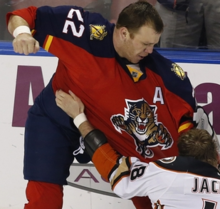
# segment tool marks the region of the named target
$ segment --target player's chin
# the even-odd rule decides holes
[[[130,61],[134,64],[140,63],[139,62],[143,59],[145,58],[141,56],[140,56],[138,56],[136,57]]]

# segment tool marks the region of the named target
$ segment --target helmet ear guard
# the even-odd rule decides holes
[[[106,144],[108,142],[106,136],[105,137],[104,133],[97,129],[95,129],[90,132],[84,137],[84,141],[85,149],[88,154],[91,158],[92,160],[93,155],[98,148],[104,144]]]

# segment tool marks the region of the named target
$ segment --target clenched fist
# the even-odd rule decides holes
[[[30,34],[26,33],[21,33],[23,34],[19,34],[13,41],[13,47],[15,52],[21,54],[23,54],[27,55],[31,53],[35,53],[39,51],[40,47],[39,46],[39,42],[35,39]]]

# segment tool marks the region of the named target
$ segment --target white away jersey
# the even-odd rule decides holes
[[[218,170],[209,164],[202,162],[190,157],[179,157],[164,158],[155,162],[147,163],[140,162],[137,158],[131,157],[124,157],[120,159],[120,164],[118,168],[112,172],[109,179],[111,183],[113,191],[119,196],[123,198],[128,199],[134,196],[149,196],[152,202],[152,207],[155,209],[172,209],[176,208],[181,209],[220,209],[220,174]]]

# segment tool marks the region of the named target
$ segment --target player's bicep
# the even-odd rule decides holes
[[[62,32],[65,34],[71,33],[71,35],[72,35],[79,38],[82,37],[83,34],[85,30],[84,21],[82,14],[80,10],[75,8],[70,8],[69,12],[68,13],[65,21],[64,24]]]
[[[60,47],[58,43],[62,46],[62,40],[68,43],[72,43],[74,44],[78,43],[79,39],[83,37],[85,32],[84,15],[85,14],[82,8],[73,6],[64,6],[52,7],[45,6],[37,8],[37,14],[35,24],[35,30],[34,34],[35,38],[39,41],[41,46],[52,53],[50,49],[49,45],[55,44],[56,48]],[[53,43],[56,37],[56,43]]]

